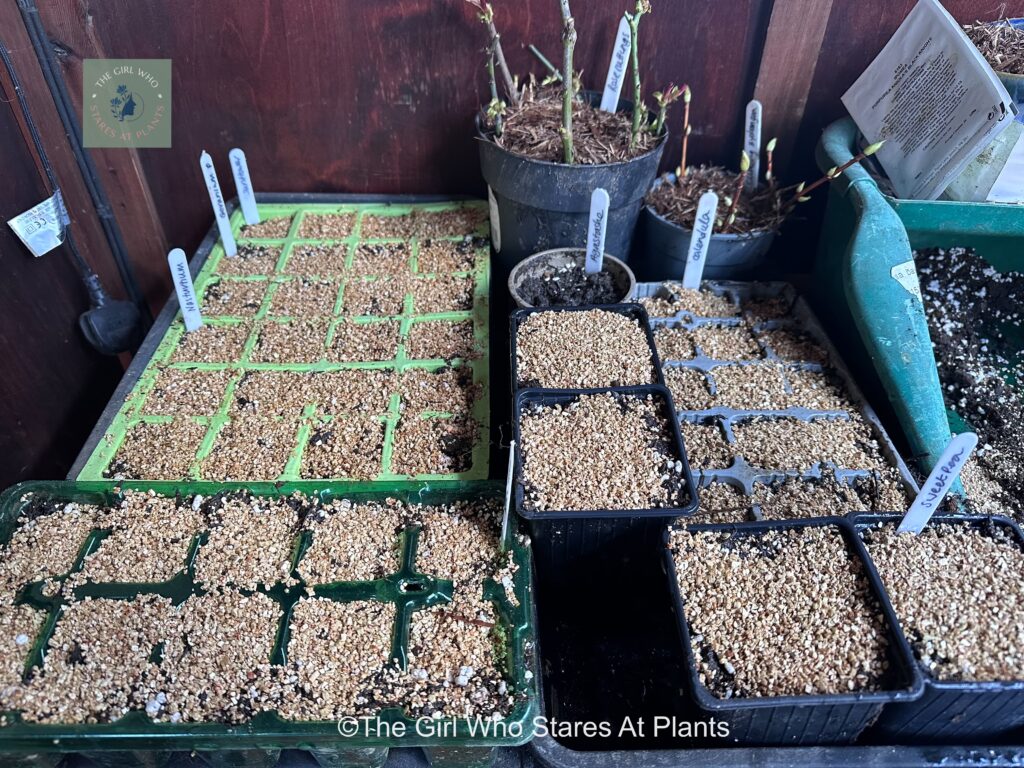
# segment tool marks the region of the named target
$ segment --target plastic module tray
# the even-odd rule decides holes
[[[126,435],[137,425],[169,423],[175,416],[147,414],[147,401],[163,368],[228,372],[229,380],[218,408],[212,415],[181,415],[205,430],[186,477],[154,477],[125,479],[170,480],[215,479],[203,477],[203,462],[214,451],[223,428],[232,421],[236,387],[250,371],[288,371],[307,375],[337,371],[381,371],[395,373],[385,410],[371,416],[383,425],[379,470],[370,477],[318,477],[313,470],[303,471],[303,455],[312,436],[331,431],[331,422],[353,416],[321,413],[311,396],[293,426],[294,443],[281,473],[272,477],[239,477],[233,479],[298,481],[482,479],[488,477],[489,455],[490,392],[488,367],[489,319],[489,254],[485,204],[464,201],[410,202],[402,198],[365,202],[348,198],[342,203],[310,202],[300,195],[297,202],[260,202],[262,221],[290,218],[286,236],[275,238],[245,238],[240,210],[233,211],[231,222],[240,247],[263,246],[280,251],[273,269],[238,275],[239,262],[227,258],[220,243],[207,239],[192,264],[197,294],[201,299],[211,287],[259,285],[262,297],[252,314],[241,316],[204,314],[204,324],[215,327],[245,326],[246,339],[239,355],[209,363],[174,358],[185,331],[173,296],[169,318],[162,314],[150,335],[139,355],[152,354],[141,370],[134,365],[126,375],[130,389],[119,388],[108,411],[71,473],[79,480],[121,479],[115,460]],[[388,279],[374,270],[352,270],[360,244],[402,244],[408,251],[403,275],[413,285],[439,275],[425,272],[419,256],[426,237],[421,237],[415,221],[434,215],[464,211],[480,222],[478,230],[463,231],[456,227],[434,240],[458,243],[470,236],[480,237],[467,258],[473,269],[444,272],[442,276],[472,280],[472,306],[463,311],[419,312],[411,289],[405,293],[399,314],[348,317],[345,312],[345,287],[367,276]],[[398,391],[400,374],[417,368],[432,372],[466,365],[479,395],[467,415],[474,425],[470,464],[463,472],[396,472],[395,447],[399,424],[418,416],[406,413]],[[295,318],[273,313],[274,294],[294,279],[336,280],[335,304],[319,322],[323,326],[322,347],[314,362],[261,362],[254,355],[262,330],[276,323],[288,323]],[[397,327],[393,352],[378,360],[332,362],[331,344],[340,324],[350,322],[356,325],[389,324]],[[471,355],[413,359],[408,338],[424,323],[451,326],[471,322],[473,339]],[[327,275],[289,268],[290,260],[304,248],[320,245],[340,249],[340,264]],[[333,239],[316,237],[304,227],[309,216],[337,214],[351,220],[351,231]],[[423,410],[421,416],[436,426],[439,451],[446,437],[442,424],[454,414]],[[393,232],[378,225],[395,221]],[[371,216],[376,229],[364,231]]]
[[[730,724],[729,740],[741,744],[782,746],[844,744],[851,743],[876,721],[885,706],[895,702],[909,702],[920,697],[923,687],[922,678],[878,576],[852,527],[844,518],[832,517],[803,520],[764,521],[735,524],[688,525],[688,530],[696,534],[709,531],[730,533],[730,538],[756,537],[770,530],[787,530],[827,527],[835,528],[843,538],[849,554],[863,565],[862,573],[885,619],[888,642],[886,650],[890,677],[882,690],[833,694],[725,699],[714,695],[701,681],[690,625],[685,612],[685,600],[678,588],[675,559],[669,545],[670,528],[665,537],[665,565],[670,581],[686,661],[689,692],[706,716],[724,720]]]
[[[592,305],[530,309],[521,309],[512,313],[510,323],[510,338],[511,354],[510,359],[512,390],[514,393],[522,389],[557,389],[576,392],[576,388],[558,388],[538,387],[534,384],[519,382],[518,363],[518,332],[520,327],[530,315],[546,312],[584,312],[597,310],[615,313],[628,317],[638,323],[646,338],[652,367],[653,380],[644,384],[664,384],[661,365],[648,317],[644,308],[636,304],[624,303],[625,304]],[[621,385],[613,385],[609,383],[607,388],[620,388]],[[579,344],[585,344],[586,340],[580,339]]]
[[[1024,726],[1024,680],[1010,681],[966,681],[938,680],[918,662],[925,684],[924,695],[916,702],[888,705],[876,728],[879,738],[894,742],[920,744],[979,742],[1005,738]],[[932,518],[930,525],[942,524],[964,526],[982,530],[990,526],[1001,528],[1013,539],[1024,558],[1024,534],[1015,522],[1007,518],[966,515],[941,515]],[[866,529],[879,523],[897,525],[902,517],[893,515],[857,514],[849,517],[861,537]],[[865,549],[870,562],[870,548],[865,543]]]
[[[845,364],[806,302],[787,283],[753,283],[716,281],[705,283],[704,289],[729,300],[737,309],[736,315],[729,317],[701,317],[687,311],[680,311],[669,317],[651,317],[654,329],[662,327],[692,329],[705,326],[738,327],[748,321],[741,313],[743,303],[752,300],[780,300],[790,308],[784,317],[754,322],[750,327],[755,337],[763,331],[784,330],[806,335],[827,354],[828,366],[818,362],[783,359],[766,343],[758,341],[764,358],[759,360],[730,360],[712,359],[698,349],[695,357],[688,360],[662,359],[663,368],[687,368],[701,372],[707,381],[712,396],[718,394],[714,383],[715,371],[725,366],[754,366],[772,362],[782,365],[784,371],[806,371],[822,373],[829,367],[842,383],[845,393],[856,406],[859,414],[871,428],[886,462],[898,471],[905,489],[913,495],[918,491],[915,479],[899,454],[874,411],[864,398]],[[846,482],[873,474],[868,470],[818,464],[805,470],[755,467],[742,456],[735,456],[730,467],[694,470],[703,488],[715,483],[725,483],[740,489],[747,496],[753,495],[754,485],[775,483],[791,478],[810,480],[820,479],[826,469],[834,472],[838,480]],[[697,424],[718,425],[728,446],[735,445],[734,425],[756,419],[793,419],[801,421],[849,420],[850,412],[843,410],[819,410],[802,407],[788,407],[780,409],[741,409],[717,406],[699,410],[678,410],[681,421]],[[665,296],[669,291],[661,282],[638,285],[638,299]],[[759,507],[753,506],[754,519],[761,519]],[[793,392],[787,380],[785,384],[787,393]]]
[[[0,728],[0,762],[6,765],[37,760],[41,765],[68,753],[83,753],[95,762],[108,765],[161,764],[174,751],[198,751],[211,765],[274,765],[282,749],[306,748],[321,765],[382,766],[391,746],[423,746],[437,765],[476,765],[491,758],[491,747],[522,745],[532,736],[536,705],[536,687],[530,551],[527,541],[511,524],[502,543],[518,567],[511,584],[518,606],[509,599],[502,585],[485,579],[482,597],[493,605],[501,631],[493,633],[510,689],[520,697],[501,729],[471,730],[467,719],[448,718],[427,735],[417,730],[416,720],[399,708],[382,709],[375,725],[354,736],[339,735],[338,723],[287,720],[272,712],[260,713],[244,724],[154,722],[143,711],[133,711],[113,722],[97,724],[42,724],[23,721],[17,713],[6,713],[6,724]],[[400,566],[398,572],[374,581],[336,583],[314,586],[314,596],[341,602],[372,600],[396,605],[391,656],[401,669],[405,667],[411,617],[415,611],[451,601],[453,583],[417,570],[418,527],[411,526],[396,534]],[[120,491],[108,483],[32,482],[13,486],[0,497],[0,540],[9,541],[21,512],[32,499],[106,505],[118,500]],[[411,504],[445,504],[461,499],[504,498],[501,483],[466,483],[375,488],[371,491],[325,486],[307,493],[325,501],[342,498],[359,502],[396,498]],[[90,597],[129,600],[137,595],[155,594],[171,598],[175,605],[204,590],[195,582],[195,559],[206,538],[201,532],[193,540],[181,572],[170,581],[159,583],[86,583],[73,589],[75,599]],[[64,604],[60,594],[47,598],[39,581],[19,591],[18,601],[46,611],[47,617],[32,644],[25,671],[40,663]],[[298,586],[287,590],[282,584],[257,588],[281,606],[282,615],[269,663],[282,663],[286,656],[291,608],[308,594],[301,580]],[[228,489],[221,485],[196,483],[178,486],[158,484],[159,494],[200,494],[209,496]],[[56,577],[61,584],[82,566],[83,559],[104,539],[105,531],[93,530],[83,543],[71,572]],[[293,543],[292,576],[299,577],[298,567],[309,545],[309,532],[301,531]],[[258,496],[286,496],[297,488],[261,484],[232,490],[247,490]],[[133,483],[124,486],[148,490],[153,484]],[[397,736],[393,725],[402,724],[405,732]]]

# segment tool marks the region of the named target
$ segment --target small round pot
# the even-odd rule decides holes
[[[496,276],[500,281],[519,262],[531,255],[548,249],[570,247],[586,242],[592,191],[600,187],[608,192],[610,201],[605,250],[623,261],[628,260],[643,198],[656,176],[667,134],[660,137],[654,148],[645,154],[627,161],[600,165],[564,164],[536,160],[512,153],[496,144],[478,115],[476,125],[482,174],[489,187],[492,239]],[[587,91],[584,95],[592,104],[600,103],[601,94]],[[619,111],[630,111],[633,104],[624,100],[619,102]]]
[[[519,289],[525,279],[539,275],[548,270],[562,268],[571,264],[583,265],[585,260],[585,251],[581,249],[562,248],[550,250],[538,253],[518,263],[512,270],[508,279],[508,290],[518,308],[530,308],[534,306],[525,299]],[[616,301],[607,303],[620,303],[632,300],[636,293],[636,278],[629,266],[616,257],[605,254],[601,271],[611,273],[615,287],[619,289],[620,296]]]
[[[692,230],[684,228],[656,212],[651,206],[645,205],[641,211],[637,244],[631,263],[641,281],[681,280],[685,271]],[[745,277],[764,262],[776,234],[772,229],[745,234],[712,234],[703,275],[705,279],[735,279]],[[654,182],[652,189],[664,182],[675,183],[675,174],[668,174]]]

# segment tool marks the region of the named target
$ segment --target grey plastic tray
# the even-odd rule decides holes
[[[842,383],[859,414],[871,428],[878,442],[884,459],[897,469],[907,491],[916,495],[918,488],[915,479],[889,437],[875,412],[867,402],[846,365],[807,303],[790,284],[778,282],[754,283],[715,281],[703,285],[716,295],[729,297],[734,307],[752,299],[782,299],[792,307],[787,317],[754,323],[751,327],[755,333],[765,330],[784,329],[805,333],[827,353],[830,368]],[[753,495],[754,484],[768,484],[795,477],[807,480],[820,479],[826,469],[833,470],[838,480],[847,481],[872,475],[871,471],[819,464],[805,471],[763,469],[752,465],[742,456],[737,455],[731,467],[722,469],[693,470],[700,479],[700,488],[721,482],[739,488],[748,496]],[[792,407],[774,410],[714,407],[703,410],[676,410],[681,421],[695,423],[718,422],[730,446],[736,442],[733,427],[736,423],[763,417],[795,419],[805,421],[824,419],[850,419],[850,412]],[[664,327],[694,329],[703,326],[738,326],[745,321],[742,315],[734,317],[703,317],[681,310],[670,317],[650,317],[652,328]],[[714,372],[719,367],[756,365],[765,361],[713,360],[698,348],[697,356],[689,360],[674,360],[662,357],[662,365],[666,368],[680,367],[701,371],[709,380],[711,391],[715,395]],[[769,346],[760,342],[766,360],[782,363],[785,370],[825,371],[826,366],[816,362],[784,360]],[[637,299],[669,295],[669,290],[664,283],[641,283],[637,289]],[[756,520],[763,519],[760,508],[755,504],[752,511]]]

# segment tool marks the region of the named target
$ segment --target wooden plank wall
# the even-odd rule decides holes
[[[120,377],[121,368],[116,359],[96,355],[80,336],[76,325],[78,316],[88,305],[86,292],[68,255],[60,249],[37,259],[29,255],[6,224],[0,226],[0,357],[4,369],[0,379],[0,489],[22,479],[63,477]],[[15,113],[5,106],[0,107],[0,142],[4,181],[0,186],[0,211],[5,221],[48,196],[32,154],[27,150]],[[6,87],[0,90],[5,102],[13,97]]]
[[[230,191],[227,150],[240,145],[247,151],[257,188],[269,191],[423,193],[481,193],[471,119],[486,90],[482,31],[464,0],[47,0],[35,0],[72,97],[81,98],[81,60],[106,57],[172,58],[174,77],[173,148],[165,150],[101,150],[91,152],[121,226],[144,295],[156,309],[171,290],[163,260],[169,244],[195,248],[212,219],[196,163],[201,149],[212,152]],[[736,162],[743,106],[755,93],[765,103],[766,136],[779,135],[783,181],[814,176],[813,149],[823,127],[843,113],[839,97],[894,31],[915,0],[727,0],[654,0],[655,14],[644,21],[642,47],[646,94],[672,83],[689,83],[694,88],[692,161]],[[60,476],[114,384],[117,366],[87,349],[75,333],[74,319],[87,305],[69,267],[56,259],[32,263],[5,229],[0,235],[0,354],[17,361],[0,383],[0,484],[26,477]],[[14,50],[43,129],[44,139],[62,169],[86,255],[117,296],[125,293],[67,152],[18,12],[18,0],[0,0],[0,34]],[[556,59],[559,53],[558,3],[554,0],[493,0],[512,68],[522,75],[544,71],[525,49],[532,42]],[[617,19],[633,0],[574,0],[579,32],[577,64],[590,88],[602,85]],[[40,195],[38,168],[7,96],[0,108],[0,136],[6,176],[17,180],[0,187],[0,213],[16,214]],[[946,5],[960,21],[1024,14],[1024,0],[947,0]],[[779,248],[812,257],[819,211],[812,203],[779,241]],[[677,163],[679,105],[669,119],[676,134],[666,151],[666,166]]]
[[[479,193],[482,189],[472,135],[472,117],[486,90],[483,30],[462,0],[408,0],[368,3],[357,0],[180,0],[161,2],[133,0],[48,0],[40,9],[49,33],[64,51],[69,74],[76,84],[77,60],[98,49],[108,57],[173,58],[173,149],[138,152],[167,241],[194,247],[211,222],[196,162],[203,148],[215,156],[221,178],[231,179],[225,156],[233,145],[245,148],[257,187],[272,191],[420,193]],[[656,1],[657,12],[643,22],[642,53],[648,94],[675,81],[695,84],[693,147],[698,159],[720,162],[739,150],[742,104],[751,97],[771,0],[732,0],[724,4],[701,0]],[[511,67],[520,74],[544,72],[525,47],[532,42],[553,58],[560,54],[558,4],[553,0],[493,0]],[[589,87],[602,88],[617,22],[628,1],[577,0],[574,7],[579,33],[577,63]],[[678,156],[677,143],[667,153]]]

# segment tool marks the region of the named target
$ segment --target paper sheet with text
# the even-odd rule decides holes
[[[1011,123],[1017,111],[1011,98],[983,57],[956,22],[936,0],[920,0],[881,52],[841,99],[868,143],[886,140],[877,157],[889,177],[899,198],[936,200],[955,177]]]

